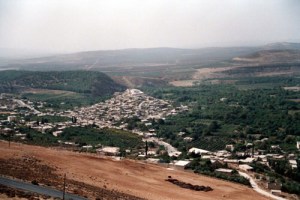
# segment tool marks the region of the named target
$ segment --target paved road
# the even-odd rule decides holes
[[[253,178],[247,174],[243,172],[240,172],[239,170],[239,174],[244,177],[248,179],[249,179],[251,185],[255,191],[263,195],[271,198],[277,200],[286,200],[285,198],[279,197],[275,195],[271,194],[271,193],[261,189],[260,187],[259,189],[259,187]]]
[[[15,188],[32,192],[36,193],[53,197],[57,197],[62,198],[63,194],[63,192],[48,187],[44,187],[35,185],[17,180],[12,179],[3,177],[0,177],[0,184],[3,185],[13,188]],[[88,199],[79,196],[67,193],[66,192],[65,199],[68,200],[86,200]]]
[[[21,100],[17,99],[13,99],[13,101],[17,102],[20,106],[25,107],[26,107],[31,110],[36,114],[40,114],[41,112],[37,110],[33,107],[25,103]]]
[[[163,146],[164,146],[167,151],[169,155],[171,155],[175,153],[182,153],[180,152],[174,147],[170,144],[161,140],[158,140],[160,139],[153,137],[151,137],[146,140],[149,142],[151,141]]]

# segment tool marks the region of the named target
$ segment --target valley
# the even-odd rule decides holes
[[[2,150],[5,162],[25,162],[23,156],[28,157],[34,156],[39,162],[54,169],[61,169],[54,182],[58,181],[64,172],[71,173],[70,178],[73,185],[69,192],[93,198],[100,196],[110,199],[114,195],[126,198],[158,199],[162,195],[164,199],[195,199],[199,195],[205,199],[237,199],[241,194],[245,200],[256,194],[258,199],[266,198],[250,189],[250,182],[255,179],[257,190],[274,198],[298,199],[300,190],[299,179],[299,124],[300,96],[298,88],[300,83],[299,51],[297,46],[276,44],[277,51],[272,45],[267,47],[189,50],[183,49],[163,49],[127,50],[100,52],[88,52],[58,57],[44,58],[43,62],[38,61],[41,67],[51,59],[60,64],[51,63],[68,71],[47,71],[5,70],[0,72],[0,137],[2,145],[11,145],[10,150]],[[42,184],[47,184],[42,174],[37,175],[33,174],[23,179],[34,181],[29,177],[37,177]],[[162,188],[177,187],[179,193],[171,193]],[[202,189],[210,186],[212,191],[191,191],[186,188]],[[83,166],[90,169],[94,167],[95,171],[86,172],[78,163],[88,163]],[[87,59],[97,57],[97,62],[83,64]],[[68,166],[56,161],[63,160],[69,165],[68,172],[63,170]],[[6,171],[3,175],[16,176],[13,172]],[[6,154],[18,159],[18,161],[9,160]],[[25,67],[26,63],[34,60],[27,60],[21,68],[35,70]],[[66,156],[75,157],[78,161],[69,160]],[[37,152],[40,147],[44,153]],[[95,192],[99,189],[103,194]],[[170,176],[170,182],[165,181]],[[220,192],[225,195],[219,197]],[[178,184],[184,188],[179,189]]]

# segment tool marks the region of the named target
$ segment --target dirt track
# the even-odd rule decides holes
[[[224,75],[219,74],[227,70],[233,69],[236,67],[221,67],[219,68],[203,68],[197,69],[195,73],[192,75],[192,79],[190,80],[184,80],[174,81],[168,82],[172,85],[178,87],[187,87],[194,86],[196,81],[197,82],[207,79],[211,79],[213,78],[215,79],[222,78]]]
[[[68,180],[69,179],[98,187],[125,193],[139,197],[149,199],[159,200],[161,199],[165,200],[169,199],[176,200],[209,199],[213,200],[218,199],[252,199],[259,200],[268,199],[253,191],[252,189],[244,186],[191,173],[178,170],[169,170],[163,167],[130,160],[115,161],[108,158],[100,158],[94,155],[82,154],[73,152],[19,144],[12,144],[10,150],[5,142],[0,141],[0,159],[6,159],[13,158],[17,159],[26,156],[30,156],[39,160],[43,163],[56,169],[60,174],[67,173]],[[193,191],[179,187],[164,180],[169,176],[191,184],[209,186],[214,190],[207,192],[199,191]]]

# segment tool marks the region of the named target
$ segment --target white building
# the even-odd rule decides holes
[[[231,174],[233,170],[231,169],[221,168],[219,168],[214,171],[226,174]]]
[[[93,146],[91,145],[86,145],[81,147],[84,149],[89,150],[93,148]]]
[[[17,118],[15,117],[17,116],[8,116],[7,119],[7,121],[11,122],[15,122]]]
[[[212,152],[203,149],[199,149],[194,147],[190,149],[189,149],[188,153],[191,154],[192,153],[200,155],[207,154],[211,153]]]
[[[243,165],[239,165],[239,169],[243,170],[244,171],[249,171],[253,170],[253,167],[250,166],[246,164],[241,164]]]
[[[118,147],[111,147],[107,146],[109,147],[104,147],[96,150],[99,154],[103,155],[112,156],[117,156],[119,154],[120,150],[120,148]]]
[[[137,89],[128,89],[128,93],[131,95],[139,95],[143,94],[143,92]]]
[[[297,161],[295,160],[289,160],[289,164],[291,165],[292,169],[297,169]]]
[[[251,163],[257,159],[255,158],[248,157],[248,158],[240,160],[242,163]]]
[[[53,134],[53,136],[57,137],[61,135],[63,132],[64,131],[55,131],[51,134]]]
[[[176,151],[174,152],[170,152],[169,155],[171,157],[179,157],[182,153],[183,152]]]
[[[194,139],[191,137],[185,137],[183,140],[187,142],[190,142]]]
[[[234,149],[234,145],[230,144],[231,145],[226,145],[225,149],[232,152]]]
[[[176,161],[174,164],[174,167],[181,169],[184,169],[186,165],[187,165],[192,161],[186,160],[178,160],[180,161]]]

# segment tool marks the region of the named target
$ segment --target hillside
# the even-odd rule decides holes
[[[15,69],[45,71],[52,70],[60,71],[67,70],[73,70],[100,71],[105,73],[111,77],[118,83],[126,86],[132,88],[147,86],[156,87],[166,86],[170,83],[177,86],[190,86],[196,81],[202,81],[208,79],[233,78],[237,77],[260,76],[287,75],[293,75],[298,74],[300,59],[300,43],[285,43],[273,43],[262,46],[250,47],[216,47],[196,49],[162,48],[131,49],[91,51],[37,58],[10,61],[10,64],[1,67],[4,69]],[[240,70],[241,66],[246,69]],[[257,68],[248,68],[253,66]]]
[[[291,43],[283,42],[281,43],[273,43],[262,46],[248,47],[213,47],[194,49],[190,49],[168,48],[164,47],[156,48],[151,48],[111,50],[104,50],[80,52],[44,57],[27,59],[11,60],[9,65],[3,66],[3,67],[7,68],[31,70],[46,71],[51,67],[51,70],[74,70],[78,69],[97,70],[113,70],[112,67],[116,69],[130,67],[150,67],[161,66],[162,68],[168,66],[187,66],[192,65],[196,67],[215,63],[226,60],[230,60],[235,57],[242,57],[259,51],[280,50],[300,50],[300,43]],[[0,57],[5,58],[5,52],[0,53]]]
[[[238,62],[252,64],[263,64],[282,63],[299,63],[300,61],[300,50],[290,50],[285,49],[281,50],[262,50],[246,56],[237,57],[233,58],[233,62]]]
[[[265,45],[264,45],[262,49],[265,50],[275,50],[273,49],[280,50],[288,50],[286,49],[293,50],[300,50],[300,43],[283,42],[278,42],[276,43],[272,43]]]
[[[224,61],[210,65],[206,67],[200,67],[196,69],[196,70],[190,78],[177,81],[169,82],[176,86],[192,86],[196,82],[200,82],[207,81],[213,83],[233,83],[237,80],[241,78],[271,77],[277,76],[294,77],[299,76],[300,72],[300,54],[299,45],[295,44],[289,45],[289,43],[276,43],[274,44],[266,45],[259,50],[246,55],[233,57],[231,60]]]
[[[108,95],[112,94],[117,91],[121,91],[125,89],[125,87],[115,82],[109,77],[105,74],[100,72],[84,71],[74,71],[52,72],[43,72],[21,71],[15,71],[12,70],[8,71],[2,71],[0,74],[0,92],[20,92],[31,88],[40,89],[58,90],[69,91],[84,94],[88,94],[96,97]]]
[[[33,70],[48,71],[50,66],[52,70],[74,70],[78,69],[99,70],[104,70],[111,69],[111,67],[117,68],[132,67],[172,66],[177,65],[195,65],[206,64],[226,59],[230,59],[235,56],[239,56],[246,55],[258,49],[254,47],[226,47],[221,48],[213,48],[191,49],[163,48],[134,49],[112,50],[91,51],[47,57],[38,58],[21,60],[17,60],[7,67],[22,69]]]
[[[128,199],[143,199],[156,200],[160,199],[169,200],[178,200],[187,199],[192,200],[201,199],[205,200],[222,199],[232,199],[230,200],[245,199],[267,200],[267,198],[257,193],[248,187],[230,182],[199,175],[181,170],[171,170],[162,166],[132,160],[124,159],[119,161],[94,155],[41,147],[25,145],[21,145],[13,143],[10,148],[7,148],[7,144],[0,140],[0,174],[3,174],[29,181],[36,180],[41,184],[47,184],[60,189],[62,188],[62,174],[67,173],[67,192],[76,193],[82,196],[86,196],[90,199]],[[210,186],[214,190],[209,192],[195,191],[179,187],[166,181],[165,181],[169,176],[191,184]]]

